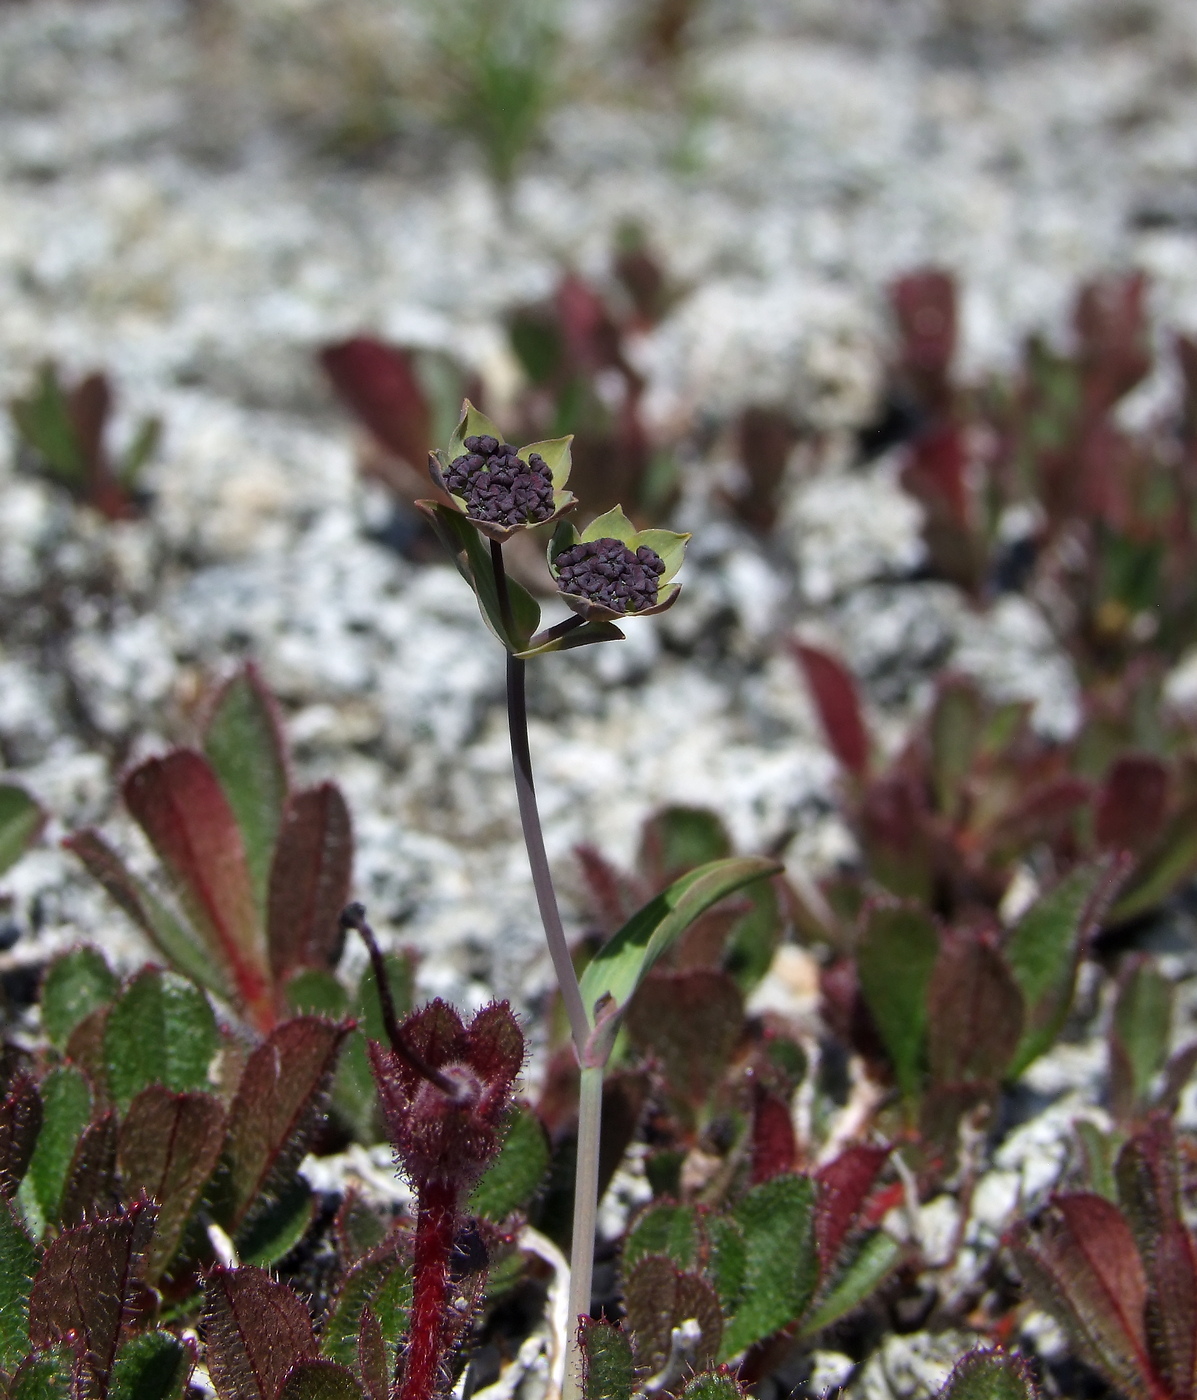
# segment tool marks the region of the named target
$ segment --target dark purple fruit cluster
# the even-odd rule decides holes
[[[582,597],[618,612],[634,613],[652,607],[657,601],[660,577],[666,567],[659,555],[649,547],[643,545],[634,552],[621,541],[609,537],[579,543],[557,555],[554,562],[559,590]]]
[[[533,452],[525,463],[515,448],[488,435],[467,437],[464,444],[468,452],[453,461],[445,475],[445,482],[451,492],[465,500],[468,514],[475,519],[508,526],[542,522],[554,514],[553,485],[550,468],[539,454]]]

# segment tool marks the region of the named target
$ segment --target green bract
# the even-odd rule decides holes
[[[429,467],[434,483],[446,493],[456,510],[467,517],[476,528],[491,539],[501,544],[521,531],[556,520],[578,503],[572,493],[565,489],[571,469],[571,448],[572,436],[533,443],[518,449],[518,454],[525,463],[533,453],[540,455],[549,468],[553,484],[553,512],[543,520],[513,525],[503,525],[470,517],[466,501],[448,489],[444,476],[451,463],[466,453],[465,438],[473,436],[491,436],[501,443],[507,440],[496,425],[467,399],[463,402],[462,416],[453,434],[447,451],[438,450],[431,454]]]
[[[665,569],[660,577],[657,600],[653,606],[633,612],[620,612],[579,595],[561,592],[560,596],[576,614],[593,623],[660,613],[673,605],[681,588],[670,583],[681,567],[690,534],[658,529],[636,530],[619,505],[593,520],[580,535],[570,521],[562,521],[555,531],[548,550],[548,563],[553,576],[557,577],[555,561],[560,554],[577,544],[606,539],[616,539],[634,553],[643,545],[651,549],[664,561]]]

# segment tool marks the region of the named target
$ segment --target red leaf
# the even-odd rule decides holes
[[[1150,372],[1152,361],[1150,328],[1146,304],[1147,280],[1142,272],[1098,278],[1081,289],[1074,313],[1074,323],[1080,343],[1080,360],[1084,376],[1086,398],[1091,412],[1103,412],[1111,407]]]
[[[942,377],[948,373],[956,349],[957,329],[956,290],[952,274],[933,268],[916,270],[896,280],[890,289],[890,298],[901,338],[903,363],[923,375]]]
[[[110,1212],[120,1204],[116,1186],[116,1166],[118,1125],[115,1112],[109,1111],[88,1125],[77,1142],[65,1180],[59,1211],[60,1222],[64,1226],[80,1225],[87,1219]]]
[[[339,396],[383,446],[421,472],[425,468],[432,443],[431,410],[407,352],[369,336],[358,336],[324,348],[319,359]]]
[[[579,844],[573,848],[591,901],[593,911],[606,933],[611,934],[618,930],[632,913],[626,897],[628,882],[597,848],[588,844]]]
[[[696,1111],[704,1104],[725,1070],[743,1029],[743,997],[730,975],[710,968],[697,968],[681,972],[652,971],[643,981],[629,1007],[624,1023],[635,1047],[659,1060],[668,1093]]]
[[[968,531],[970,523],[970,516],[967,481],[968,455],[964,433],[958,425],[948,423],[923,433],[912,443],[902,474],[903,484],[909,492],[957,530]]]
[[[31,1076],[19,1072],[11,1081],[7,1095],[0,1105],[0,1197],[11,1199],[15,1194],[29,1164],[42,1125],[43,1109],[39,1092]]]
[[[869,740],[854,679],[840,661],[827,653],[802,643],[792,643],[792,652],[802,667],[828,743],[840,763],[855,776],[864,777],[869,763]]]
[[[1022,993],[1004,959],[988,940],[975,934],[956,932],[944,935],[928,991],[928,1058],[933,1079],[943,1086],[975,1081],[992,1082],[1000,1079],[1012,1059],[1021,1037],[1025,1011]]]
[[[181,748],[143,763],[129,774],[121,789],[130,812],[149,838],[172,879],[192,921],[207,934],[212,949],[230,971],[243,1001],[261,1025],[273,1024],[268,985],[264,931],[259,924],[242,837],[231,808],[215,774],[201,754]]]
[[[284,811],[270,876],[268,926],[272,970],[277,986],[284,986],[291,973],[300,968],[335,968],[345,940],[338,918],[348,899],[353,863],[353,837],[350,815],[340,790],[330,782],[291,795]]]
[[[76,1393],[86,1398],[104,1396],[128,1303],[138,1281],[142,1254],[154,1227],[156,1209],[146,1201],[137,1201],[120,1214],[100,1218],[66,1231],[48,1245],[32,1287],[29,1308],[30,1345],[39,1349],[67,1343],[75,1352]]]
[[[602,300],[592,288],[579,277],[572,273],[565,276],[557,289],[555,303],[562,331],[570,357],[581,366],[591,371],[620,366],[619,332]]]
[[[276,1400],[288,1373],[297,1362],[316,1358],[318,1351],[308,1310],[288,1286],[275,1281],[262,1269],[245,1265],[237,1269],[216,1268],[210,1273],[205,1291],[204,1327],[207,1340],[208,1370],[220,1400]]]
[[[797,1142],[789,1107],[782,1097],[760,1088],[754,1097],[752,1131],[751,1185],[756,1185],[794,1169],[797,1153]]]
[[[285,1180],[297,1166],[322,1115],[339,1047],[348,1029],[320,1017],[306,1016],[293,1019],[276,1028],[248,1059],[230,1110],[227,1145],[233,1200],[233,1226],[239,1225],[267,1186]]]
[[[1158,758],[1144,754],[1124,754],[1112,764],[1094,800],[1094,830],[1098,842],[1105,848],[1139,850],[1160,831],[1166,814],[1170,782],[1169,769]]]
[[[860,1222],[865,1205],[890,1154],[890,1148],[859,1144],[850,1147],[815,1173],[820,1188],[816,1208],[815,1229],[821,1272],[825,1277],[834,1265],[844,1242]]]

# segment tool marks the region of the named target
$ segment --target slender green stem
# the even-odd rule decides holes
[[[572,1234],[569,1309],[571,1332],[568,1338],[563,1394],[563,1400],[578,1400],[582,1393],[581,1357],[577,1335],[578,1318],[590,1313],[598,1198],[599,1151],[604,1071],[600,1066],[583,1066],[581,1070],[577,1158]]]

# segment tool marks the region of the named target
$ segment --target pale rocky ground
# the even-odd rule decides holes
[[[1197,331],[1197,12],[1188,0],[804,0],[707,4],[681,74],[646,82],[626,55],[634,0],[577,0],[566,8],[565,96],[504,205],[468,145],[437,132],[425,17],[413,0],[227,0],[226,14],[173,0],[13,0],[0,6],[0,391],[10,397],[48,355],[73,374],[102,364],[120,393],[119,438],[145,412],[163,416],[165,441],[148,477],[155,505],[145,522],[105,527],[13,467],[10,443],[0,443],[0,589],[6,601],[0,667],[0,754],[55,815],[48,841],[3,880],[21,936],[7,959],[28,960],[85,934],[131,962],[146,950],[53,844],[64,829],[99,819],[140,850],[113,810],[113,755],[127,761],[181,737],[202,679],[252,654],[284,700],[305,773],[334,775],[348,793],[358,834],[358,889],[384,930],[423,951],[423,987],[469,1004],[498,991],[527,1005],[547,978],[515,815],[501,705],[502,660],[453,571],[409,564],[368,537],[387,505],[355,475],[353,430],[317,376],[313,353],[325,340],[366,327],[411,344],[448,349],[478,369],[500,410],[518,375],[498,324],[506,307],[549,291],[563,262],[601,279],[618,225],[636,218],[688,294],[634,353],[650,381],[649,414],[663,436],[723,425],[746,402],[784,403],[827,437],[824,467],[795,485],[775,541],[765,546],[712,512],[708,488],[728,471],[717,430],[704,458],[689,451],[681,525],[697,532],[678,607],[630,627],[629,641],[537,663],[532,738],[550,847],[576,927],[571,845],[584,838],[628,862],[642,817],[667,799],[718,807],[744,850],[788,839],[787,858],[816,865],[851,852],[827,801],[835,775],[780,637],[797,629],[840,648],[865,682],[880,735],[892,742],[938,666],[970,670],[997,693],[1032,698],[1044,728],[1065,733],[1076,720],[1074,681],[1043,617],[1015,597],[978,617],[942,584],[903,582],[920,563],[919,512],[897,487],[894,460],[854,467],[847,444],[874,411],[885,350],[884,282],[925,261],[953,267],[964,287],[964,360],[970,371],[1008,363],[1030,327],[1061,335],[1076,281],[1095,270],[1140,265],[1152,273],[1155,307],[1171,326]],[[319,141],[355,83],[398,112],[400,135],[383,156],[355,164],[319,153]],[[860,1394],[921,1394],[905,1354],[873,1367]],[[62,596],[59,622],[39,628],[14,610],[49,579]],[[1162,373],[1131,407],[1146,416],[1173,391]],[[1094,1074],[1077,1072],[1069,1092],[1091,1102]],[[99,573],[117,581],[103,597],[88,582]]]

